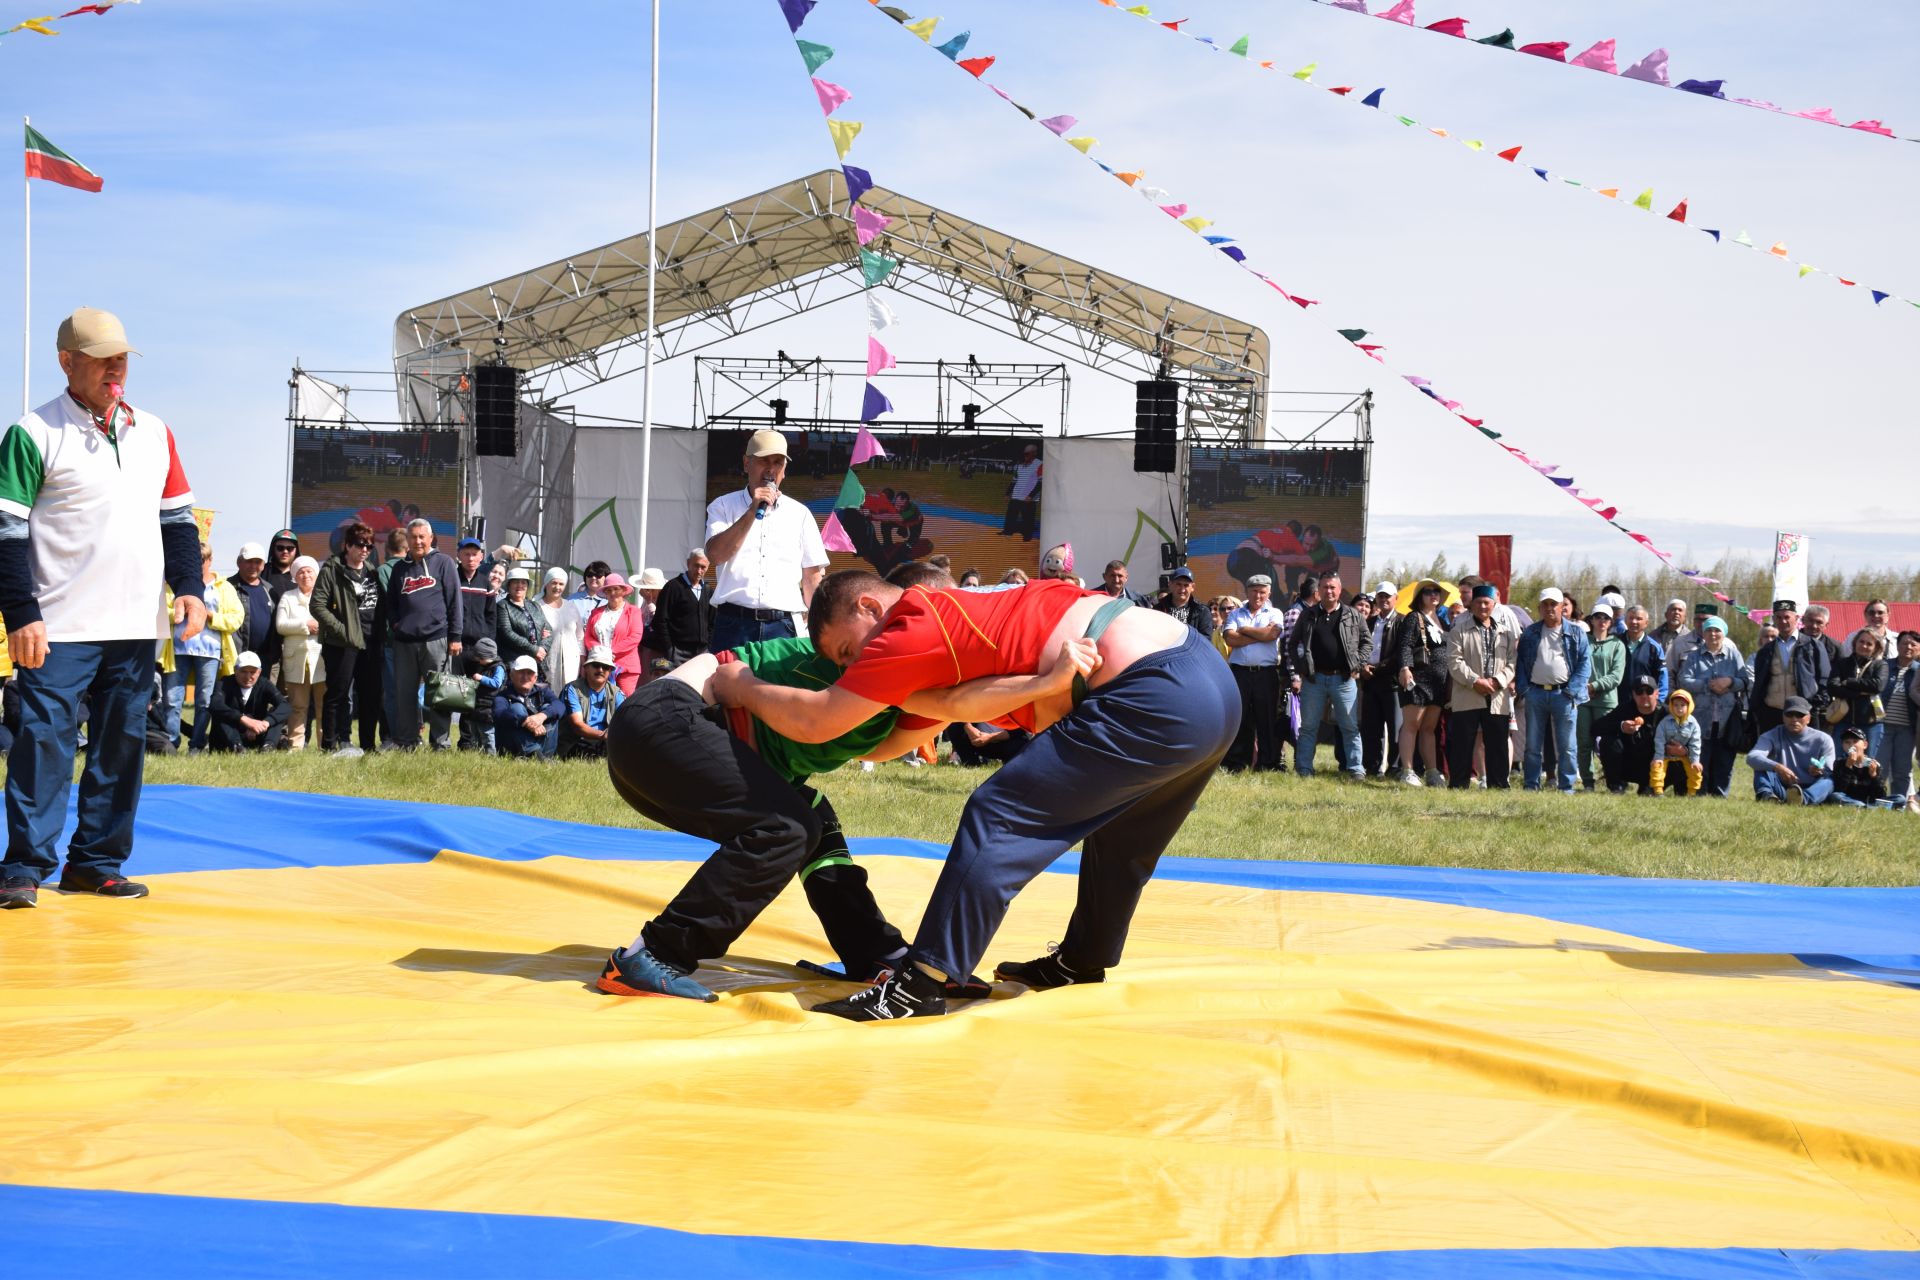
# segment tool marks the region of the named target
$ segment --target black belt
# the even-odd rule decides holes
[[[791,611],[772,609],[749,608],[730,603],[723,603],[717,606],[718,611],[744,614],[758,622],[768,622],[791,617]]]
[[[1564,682],[1559,684],[1549,685],[1541,684],[1536,682],[1531,686],[1544,691],[1553,692],[1557,692],[1565,690],[1569,685]]]

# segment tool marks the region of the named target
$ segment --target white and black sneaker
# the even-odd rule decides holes
[[[813,1011],[856,1021],[892,1020],[918,1017],[941,1016],[946,1013],[945,995],[941,982],[923,972],[909,960],[903,960],[898,970],[884,970],[875,982],[848,998],[816,1005]]]
[[[1029,962],[1002,962],[996,965],[994,972],[996,980],[1018,982],[1033,990],[1047,990],[1069,985],[1084,985],[1104,982],[1105,968],[1077,970],[1068,967],[1060,958],[1060,950],[1057,945],[1049,948],[1048,955]]]

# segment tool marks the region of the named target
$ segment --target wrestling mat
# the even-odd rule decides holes
[[[791,964],[831,958],[796,888],[703,980],[725,992],[718,1005],[602,997],[588,987],[602,959],[674,892],[706,847],[689,840],[451,807],[183,787],[147,790],[134,870],[155,892],[142,903],[44,895],[40,909],[0,915],[0,1276],[802,1276],[1331,1278],[1920,1275],[1920,890],[1844,890],[1293,863],[1169,861],[1144,898],[1126,963],[1104,985],[978,1002],[943,1020],[864,1026],[806,1014],[807,1004],[848,990]],[[881,900],[910,925],[928,895],[940,851],[904,841],[855,841]],[[991,956],[1029,959],[1059,935],[1074,897],[1070,859],[1019,898]],[[1276,854],[1321,837],[1276,829]]]

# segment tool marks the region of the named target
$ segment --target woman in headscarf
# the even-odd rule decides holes
[[[326,676],[319,636],[320,624],[311,613],[311,600],[320,567],[312,556],[300,555],[291,563],[293,586],[283,593],[275,610],[275,626],[282,642],[278,687],[290,704],[291,715],[287,725],[284,749],[298,751],[305,747],[308,716],[322,710]]]

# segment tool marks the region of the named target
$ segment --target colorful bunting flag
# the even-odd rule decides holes
[[[860,418],[863,423],[871,422],[882,415],[893,412],[894,407],[889,399],[872,383],[866,383],[864,389],[862,406]],[[856,444],[854,461],[855,465],[864,460],[859,456],[859,448]],[[865,427],[860,432],[866,437]]]
[[[857,241],[863,247],[881,233],[891,223],[892,219],[861,206],[855,206],[853,212]]]
[[[836,109],[851,98],[851,93],[843,87],[814,77],[812,83],[824,115],[831,116]]]
[[[825,550],[853,553],[857,550],[855,545],[838,520],[837,512],[830,514],[826,523],[821,530],[822,544]]]
[[[811,11],[815,6],[817,0],[778,0],[779,6],[789,25],[791,33],[797,33]]]
[[[912,32],[925,42],[931,43],[931,37],[940,19],[936,17],[904,24],[906,30]]]
[[[835,509],[858,509],[866,499],[866,491],[854,472],[849,468],[835,502]]]
[[[863,426],[857,433],[851,456],[851,465],[856,466],[861,465],[876,457],[886,457],[887,453],[878,440]]]
[[[829,46],[805,40],[797,40],[796,44],[802,56],[810,76],[833,57],[835,51]]]
[[[835,120],[828,120],[828,128],[839,159],[844,161],[853,142],[863,127],[862,122]]]
[[[868,171],[861,167],[843,165],[842,169],[847,185],[849,203],[857,203],[874,185],[871,175]]]

